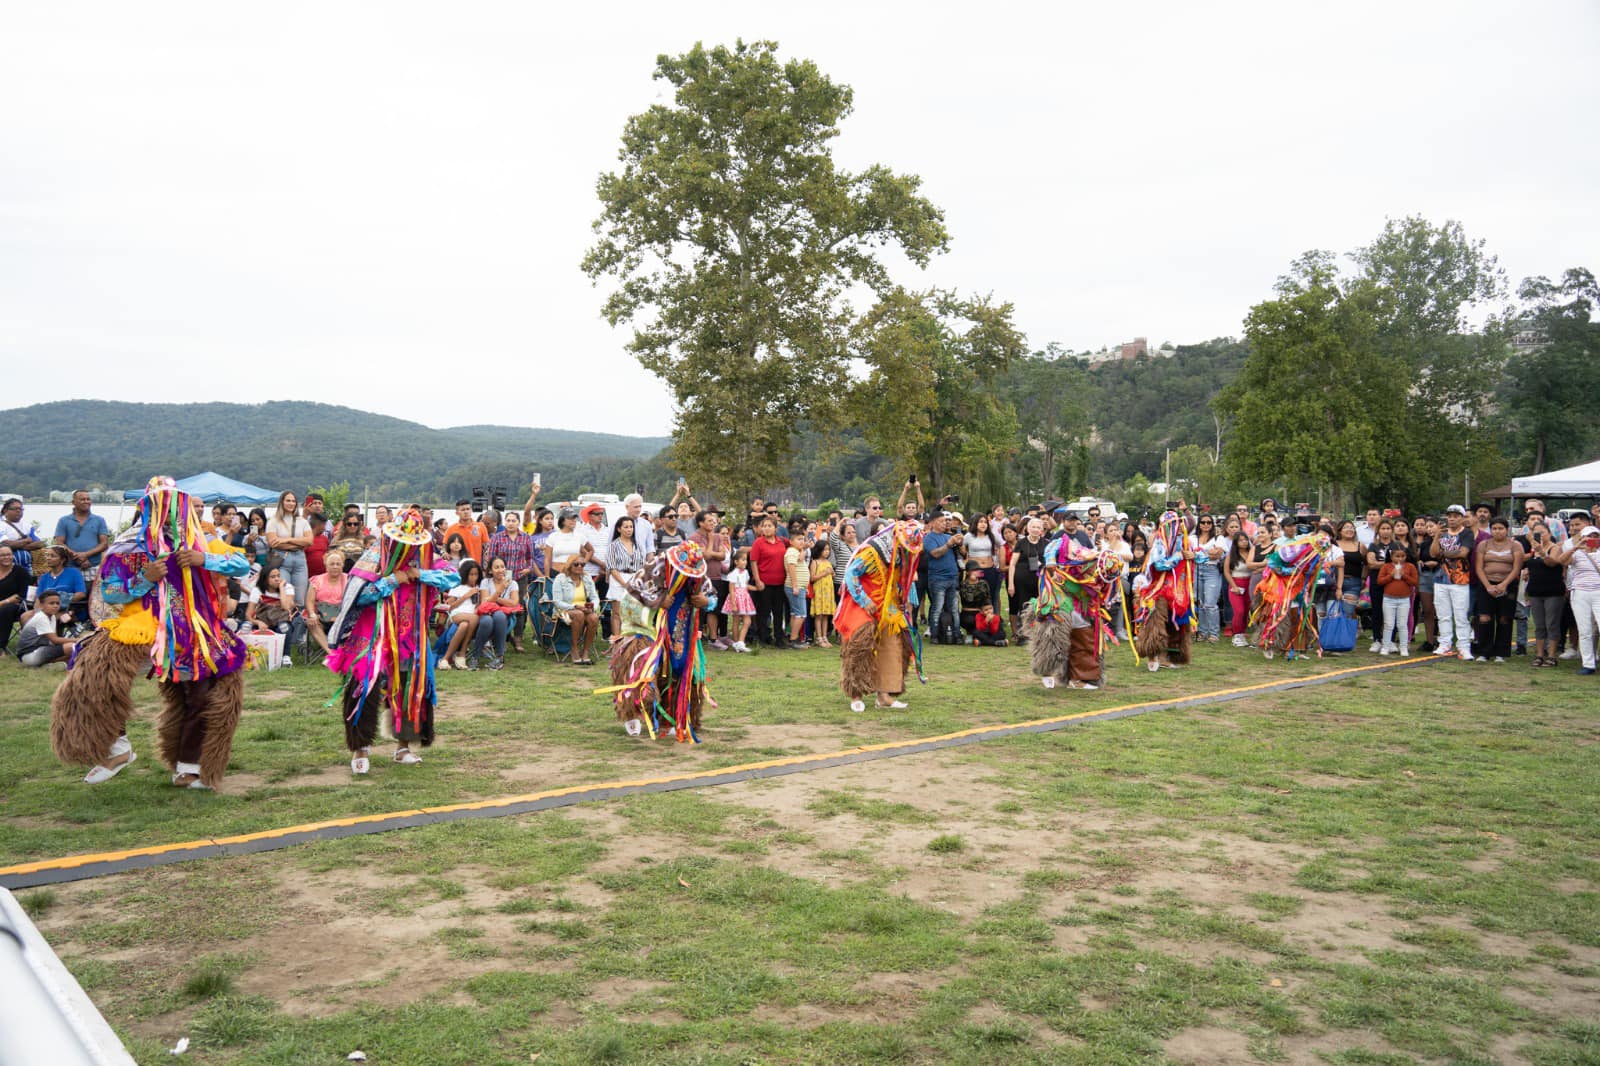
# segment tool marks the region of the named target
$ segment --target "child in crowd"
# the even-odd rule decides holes
[[[973,638],[976,646],[1007,647],[1007,642],[1001,631],[1000,617],[995,612],[992,604],[986,601],[982,605],[973,622]]]
[[[74,640],[57,635],[57,626],[62,604],[61,593],[54,588],[38,593],[35,610],[24,624],[19,639],[19,661],[26,667],[40,667],[71,655],[75,646]]]
[[[742,653],[749,651],[745,639],[756,611],[752,596],[749,591],[750,579],[749,564],[750,548],[742,547],[735,553],[732,570],[727,574],[728,598],[723,607],[724,614],[728,616],[730,634],[733,639],[732,649]]]
[[[836,606],[834,574],[830,559],[829,541],[822,539],[813,545],[811,552],[810,573],[811,584],[810,609],[813,638],[819,647],[830,649],[829,632]]]
[[[788,637],[791,647],[801,650],[810,646],[805,639],[805,628],[809,610],[808,598],[811,581],[810,551],[803,522],[796,520],[789,524],[790,539],[784,551],[784,592],[790,613],[790,630]]]
[[[985,579],[983,567],[977,562],[969,561],[966,568],[965,580],[958,590],[960,605],[960,629],[971,634],[976,642],[976,620],[983,606],[993,606],[989,587]]]
[[[1403,657],[1408,655],[1411,632],[1411,603],[1419,583],[1419,576],[1415,565],[1407,562],[1405,546],[1397,544],[1389,548],[1388,560],[1379,567],[1377,582],[1383,593],[1382,612],[1382,640],[1379,655],[1392,655],[1396,650]]]

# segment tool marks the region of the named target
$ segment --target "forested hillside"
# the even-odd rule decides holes
[[[0,487],[34,496],[77,486],[134,487],[157,471],[182,476],[208,469],[264,486],[298,488],[347,480],[357,493],[366,487],[374,497],[395,499],[416,494],[440,499],[484,483],[524,484],[528,472],[538,469],[553,492],[565,481],[640,478],[640,467],[668,443],[667,439],[532,428],[477,426],[438,430],[407,421],[333,405],[299,402],[272,402],[261,404],[150,404],[73,400],[11,410],[0,421]]]

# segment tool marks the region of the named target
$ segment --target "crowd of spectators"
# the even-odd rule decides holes
[[[1128,637],[1132,603],[1157,515],[1081,513],[1054,499],[1024,508],[999,505],[965,514],[954,495],[928,503],[916,479],[906,481],[892,511],[875,495],[856,508],[812,518],[757,497],[742,516],[699,505],[684,482],[668,505],[652,510],[634,493],[609,523],[604,505],[539,507],[537,480],[522,508],[500,511],[459,499],[450,517],[423,508],[439,553],[458,567],[464,581],[441,608],[449,633],[439,648],[442,669],[500,668],[508,649],[524,653],[530,617],[542,602],[571,630],[573,663],[592,664],[599,643],[617,639],[626,623],[624,584],[663,551],[688,539],[700,545],[718,600],[701,627],[709,647],[722,650],[826,648],[847,562],[862,542],[896,517],[917,517],[926,527],[917,580],[917,621],[931,643],[995,646],[1024,643],[1018,615],[1037,590],[1047,542],[1059,537],[1119,555],[1126,564],[1123,586],[1112,605],[1112,624],[1119,637]],[[1515,525],[1488,503],[1405,517],[1397,511],[1370,507],[1362,517],[1319,520],[1331,547],[1315,597],[1319,616],[1336,600],[1364,621],[1377,654],[1428,652],[1502,663],[1530,652],[1536,668],[1581,659],[1580,673],[1594,674],[1600,618],[1600,506],[1559,518],[1530,498]],[[283,632],[290,646],[323,649],[354,565],[390,516],[383,506],[369,514],[354,503],[329,516],[319,494],[284,492],[270,509],[217,503],[207,516],[215,534],[253,559],[252,575],[229,584],[228,612],[238,626]],[[23,524],[23,502],[9,499],[0,512],[0,649],[22,628],[17,654],[33,666],[64,657],[88,619],[95,574],[112,533],[81,492],[50,538]],[[1249,604],[1275,541],[1293,533],[1293,523],[1271,498],[1214,511],[1172,501],[1190,531],[1184,550],[1194,561],[1199,641],[1250,644]]]

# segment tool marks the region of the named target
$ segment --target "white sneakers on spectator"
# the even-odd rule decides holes
[[[1441,656],[1450,656],[1454,654],[1454,650],[1452,646],[1448,644],[1440,644],[1435,650],[1435,654]]]
[[[1369,652],[1374,653],[1381,653],[1382,643],[1379,641],[1374,641],[1369,648]]]
[[[1233,647],[1243,648],[1248,646],[1248,639],[1244,633],[1234,634],[1232,640]]]
[[[1568,648],[1559,654],[1558,659],[1563,660],[1571,660],[1580,658],[1580,654],[1575,648]]]
[[[1381,646],[1377,645],[1373,646],[1379,655],[1384,656],[1389,656],[1394,654],[1394,648],[1390,645],[1385,644]]]
[[[749,649],[744,641],[737,641],[730,644],[733,651],[740,653],[748,653]]]

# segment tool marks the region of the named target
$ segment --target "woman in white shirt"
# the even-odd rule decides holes
[[[283,556],[279,566],[285,584],[293,586],[297,605],[303,607],[305,592],[309,585],[309,578],[305,550],[311,543],[312,535],[308,521],[300,515],[298,501],[294,493],[286,491],[281,494],[274,514],[267,524],[266,535],[269,548]]]
[[[482,571],[478,563],[469,559],[460,565],[461,583],[443,595],[448,609],[448,622],[457,626],[446,652],[439,660],[437,666],[441,670],[455,669],[462,670],[469,669],[465,653],[477,629],[478,624],[477,607],[481,591],[479,587]]]
[[[543,576],[549,581],[553,574],[561,573],[567,560],[580,553],[585,543],[584,539],[576,530],[577,512],[570,508],[563,508],[557,517],[557,530],[549,535],[545,543]]]
[[[627,594],[624,582],[644,567],[646,555],[642,546],[637,543],[635,534],[636,524],[633,518],[623,514],[615,523],[607,550],[608,573],[619,575],[619,579],[610,581],[605,598],[616,603],[624,600]],[[611,612],[610,621],[611,636],[613,640],[620,635],[623,611],[614,608]]]

